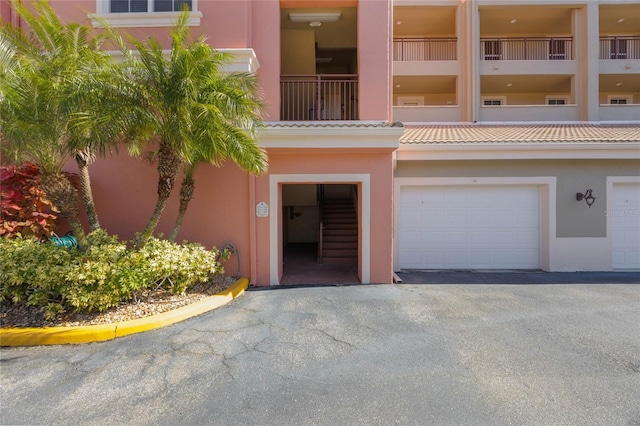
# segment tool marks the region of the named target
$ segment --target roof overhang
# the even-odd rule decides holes
[[[373,121],[352,121],[295,122],[271,122],[262,130],[258,136],[261,145],[266,148],[319,149],[385,149],[396,150],[399,145],[399,140],[403,133],[403,127],[397,123]]]

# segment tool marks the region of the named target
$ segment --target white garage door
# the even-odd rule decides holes
[[[614,269],[640,269],[640,184],[614,184],[613,188],[612,199],[610,203],[611,208],[608,212],[611,221],[612,241],[612,265]]]
[[[401,189],[399,237],[399,264],[402,269],[536,269],[540,267],[539,254],[539,190],[537,186],[406,186]]]

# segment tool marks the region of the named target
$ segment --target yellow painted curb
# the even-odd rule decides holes
[[[87,326],[59,327],[31,328],[0,328],[0,346],[25,346],[71,344],[105,341],[124,336],[154,329],[173,324],[217,308],[229,302],[240,295],[247,289],[249,282],[247,278],[241,278],[225,291],[189,305],[171,311],[148,317],[133,320],[110,324]]]

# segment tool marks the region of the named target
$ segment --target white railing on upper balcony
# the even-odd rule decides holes
[[[415,37],[394,37],[393,42],[393,61],[451,61],[457,59],[457,42],[456,38],[437,38]]]
[[[511,37],[505,38],[500,37],[496,38],[481,38],[481,60],[573,60],[572,37]]]
[[[315,75],[281,75],[280,89],[281,93],[281,111],[280,118],[284,121],[351,120],[358,120],[358,76],[354,74],[319,74]]]
[[[607,37],[600,37],[600,59],[640,59],[640,36],[609,36]]]

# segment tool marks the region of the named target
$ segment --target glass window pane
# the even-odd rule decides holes
[[[155,0],[154,3],[154,11],[159,12],[173,11],[172,10],[172,0]]]
[[[124,13],[129,12],[129,4],[128,0],[111,0],[110,3],[110,13]]]
[[[147,12],[147,0],[131,0],[130,3],[130,12]]]

